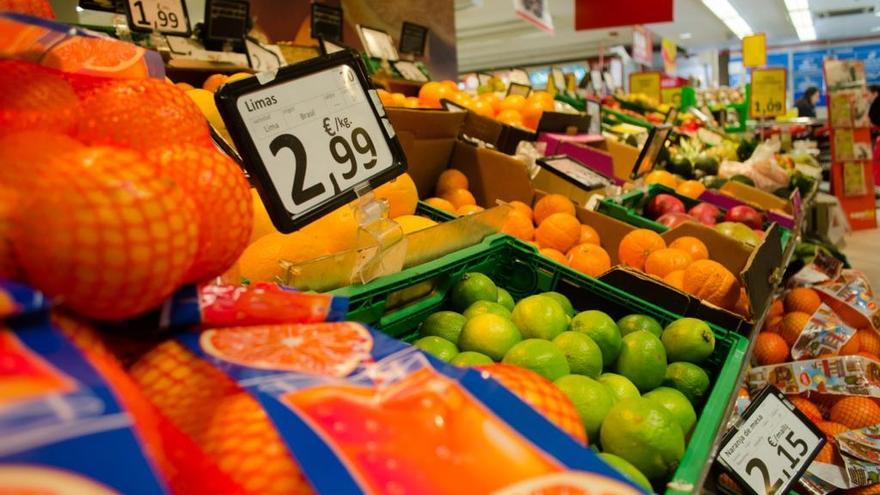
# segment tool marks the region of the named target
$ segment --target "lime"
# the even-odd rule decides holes
[[[512,311],[514,307],[514,301],[512,297],[508,291],[498,286],[497,291],[498,295],[496,301],[510,311]]]
[[[459,338],[458,345],[462,351],[475,351],[487,355],[495,361],[501,360],[510,348],[522,340],[521,334],[510,320],[495,314],[487,313],[474,317],[466,322]]]
[[[682,429],[682,431],[686,438],[689,436],[696,422],[697,418],[696,413],[692,405],[686,396],[676,389],[667,387],[659,387],[647,393],[643,397],[653,400],[665,408],[673,417]]]
[[[495,302],[497,299],[497,288],[493,281],[487,276],[480,273],[472,272],[463,274],[460,280],[453,285],[450,296],[452,307],[458,311],[463,311],[476,301],[482,300]]]
[[[516,305],[512,313],[512,320],[525,338],[535,338],[551,340],[567,329],[569,320],[562,307],[551,297],[543,295],[533,295],[520,300]]]
[[[617,322],[620,331],[623,336],[638,330],[647,330],[659,337],[662,335],[663,328],[655,319],[649,316],[640,314],[631,314],[621,318]]]
[[[613,319],[605,313],[595,310],[580,312],[572,318],[571,325],[571,330],[587,334],[602,350],[603,362],[607,366],[615,362],[620,351],[621,347],[621,336],[620,331]]]
[[[621,375],[613,373],[604,373],[599,376],[597,380],[607,386],[614,396],[617,401],[629,398],[636,398],[641,397],[638,388],[628,379]]]
[[[648,492],[653,494],[653,489],[648,479],[633,465],[624,459],[616,455],[608,453],[598,453],[599,457],[632,481]]]
[[[582,375],[565,375],[553,382],[564,394],[570,398],[578,413],[588,435],[590,443],[594,444],[598,440],[600,428],[606,416],[614,404],[614,398],[610,391],[598,381]]]
[[[542,339],[526,339],[513,346],[503,357],[502,362],[528,369],[552,381],[562,376],[569,374],[570,369],[563,352],[550,341]]]
[[[571,373],[597,378],[603,370],[603,364],[601,351],[597,344],[588,336],[579,332],[565,331],[552,340],[553,344],[563,351],[570,368]]]
[[[558,292],[550,291],[540,294],[545,296],[550,297],[559,303],[562,308],[569,317],[574,316],[575,312],[574,308],[571,303],[569,299],[564,295]]]
[[[488,364],[492,364],[493,360],[488,356],[479,352],[467,351],[458,353],[454,358],[452,358],[449,362],[454,365],[464,367]]]
[[[682,318],[669,324],[663,332],[661,339],[665,348],[670,361],[684,361],[694,363],[700,363],[711,355],[715,346],[715,337],[713,331],[704,321],[693,318]]]
[[[481,314],[490,313],[495,314],[510,319],[511,317],[511,312],[499,303],[487,301],[477,301],[472,304],[464,311],[463,315],[466,320],[470,319]]]
[[[619,402],[608,412],[600,431],[600,439],[604,451],[621,457],[632,464],[649,479],[654,480],[666,477],[674,472],[684,454],[685,442],[681,428],[667,410],[652,400],[644,398],[631,398]]]
[[[457,355],[459,351],[456,345],[443,338],[436,336],[426,336],[415,341],[413,345],[423,351],[445,362],[448,362]]]
[[[627,334],[622,340],[622,349],[615,365],[616,372],[627,378],[643,393],[658,387],[663,381],[667,364],[666,352],[660,339],[650,332],[642,330]]]
[[[419,335],[423,337],[426,336],[435,336],[443,338],[453,343],[457,343],[461,332],[466,320],[465,317],[458,313],[450,311],[439,311],[428,316],[419,327]]]
[[[694,406],[701,404],[708,394],[710,383],[709,375],[701,368],[693,363],[685,362],[672,362],[667,368],[663,385],[674,388],[683,393]]]

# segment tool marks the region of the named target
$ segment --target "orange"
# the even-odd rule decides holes
[[[524,125],[523,116],[519,111],[511,109],[507,109],[499,111],[495,118],[496,120],[504,124],[521,127],[525,126]]]
[[[535,229],[531,220],[519,211],[511,211],[509,214],[501,231],[524,241],[531,241],[534,237]]]
[[[395,92],[390,94],[391,106],[395,106],[399,107],[401,106],[406,106],[407,98],[403,93]],[[416,100],[417,102],[417,97]]]
[[[212,92],[216,92],[219,87],[226,83],[228,76],[219,73],[217,74],[213,74],[206,78],[202,85],[203,90],[204,89]]]
[[[694,261],[705,259],[709,259],[709,254],[708,249],[704,243],[696,237],[688,236],[682,236],[672,241],[669,245],[670,248],[679,249],[688,253]]]
[[[539,225],[535,232],[535,239],[541,247],[547,247],[556,249],[562,252],[566,252],[577,243],[580,236],[580,224],[575,217],[567,213],[554,213],[543,220]]]
[[[518,211],[523,214],[531,220],[534,218],[532,209],[525,202],[515,200],[508,203],[514,210]]]
[[[643,270],[647,259],[650,254],[660,249],[666,248],[666,244],[663,238],[657,233],[647,229],[636,229],[626,234],[621,240],[618,246],[618,258],[621,263],[635,268],[639,270]]]
[[[193,86],[188,83],[182,82],[178,82],[174,84],[181,89],[185,91],[190,91],[188,90],[196,89]]]
[[[476,204],[476,201],[473,195],[466,189],[453,189],[444,193],[441,197],[451,203],[457,209],[463,206]]]
[[[772,317],[768,317],[765,321],[763,326],[762,331],[767,331],[775,333],[778,333],[781,327],[782,316],[774,316]]]
[[[409,96],[404,99],[402,106],[406,108],[422,108],[422,103],[420,99],[416,97]]]
[[[674,190],[677,186],[677,180],[674,175],[667,171],[663,170],[654,170],[647,174],[644,179],[645,184],[662,184]]]
[[[684,270],[677,270],[669,273],[663,278],[664,282],[679,290],[683,290]]]
[[[807,399],[799,396],[789,396],[788,400],[794,405],[812,421],[817,424],[823,420],[821,412],[817,406]]]
[[[567,256],[569,264],[572,268],[592,277],[597,277],[611,268],[611,262],[608,253],[601,247],[594,244],[586,243],[575,246],[567,252]]]
[[[757,336],[755,341],[753,353],[757,362],[761,366],[786,362],[789,358],[789,347],[785,340],[776,333],[766,332],[760,332]]]
[[[458,85],[455,81],[449,80],[444,80],[439,82],[444,87],[451,93],[459,92],[460,91]]]
[[[518,112],[522,111],[526,104],[526,98],[521,95],[509,95],[504,97],[499,106],[500,111],[510,110],[514,110]]]
[[[138,153],[113,147],[91,147],[61,155],[50,165],[51,169],[30,189],[26,223],[22,221],[14,243],[16,256],[29,282],[35,287],[82,315],[97,319],[114,320],[135,316],[161,303],[183,280],[195,257],[198,246],[198,214],[192,201],[172,179],[162,175]]]
[[[689,198],[696,199],[705,191],[706,187],[701,182],[694,180],[687,180],[678,185],[675,189],[676,193]]]
[[[455,211],[454,205],[448,201],[444,199],[436,197],[432,197],[425,200],[425,204],[426,203],[433,207],[452,213]]]
[[[264,235],[250,244],[243,252],[237,262],[241,277],[251,282],[274,281],[275,276],[280,276],[282,271],[279,263],[288,238],[295,236],[300,239],[304,239],[302,235],[293,234],[287,235],[275,232]],[[309,259],[328,254],[316,251],[307,255],[303,255],[302,259]],[[291,261],[299,261],[292,257],[287,257]]]
[[[438,223],[426,217],[415,215],[402,215],[393,220],[399,224],[404,234],[408,234],[432,227]]]
[[[277,232],[261,199],[255,188],[250,190],[252,209],[253,214],[251,235],[248,241],[248,246],[258,239],[267,234]]]
[[[339,208],[300,229],[298,233],[306,238],[309,245],[318,250],[323,254],[330,254],[352,249],[356,246],[358,233],[358,225],[352,203]],[[289,241],[287,248],[297,249],[296,243]],[[413,214],[404,212],[400,215],[396,215],[392,218]],[[289,255],[286,251],[285,257]]]
[[[147,51],[136,45],[112,39],[74,36],[52,47],[42,60],[42,65],[68,73],[72,73],[110,78],[143,79],[150,75],[145,58]]]
[[[540,102],[531,101],[533,102],[527,102],[520,112],[523,118],[523,122],[526,127],[533,130],[537,129],[540,120],[544,111],[544,105]]]
[[[491,102],[484,99],[477,99],[471,103],[469,109],[476,113],[476,114],[492,118],[494,119],[495,111]]]
[[[469,189],[469,182],[467,177],[461,171],[454,169],[445,169],[440,175],[437,180],[435,188],[435,193],[437,196],[441,196],[446,192],[453,189]]]
[[[439,82],[433,81],[426,83],[420,88],[418,98],[423,105],[430,108],[440,108],[441,106],[440,100],[448,97],[451,93],[450,88]]]
[[[457,209],[455,213],[459,215],[467,215],[474,214],[479,212],[484,211],[484,208],[477,205],[464,205]]]
[[[554,98],[551,94],[545,91],[534,91],[527,97],[527,101],[538,101],[546,104],[548,102],[552,105]],[[545,109],[549,110],[554,109],[551,107]]]
[[[674,271],[683,270],[692,263],[692,259],[689,253],[682,250],[673,248],[663,248],[652,252],[645,260],[645,273],[662,278]]]
[[[198,224],[199,238],[196,257],[186,277],[187,281],[200,282],[222,274],[233,264],[247,245],[250,237],[253,219],[252,204],[249,184],[237,164],[217,151],[199,146],[185,145],[174,145],[155,149],[147,158],[159,166],[159,170],[172,178],[194,202],[199,214]]]
[[[820,410],[825,418],[827,418],[833,405],[841,398],[841,396],[830,394],[809,393],[809,398]],[[821,430],[821,425],[819,425]]]
[[[782,299],[776,297],[771,304],[770,309],[769,307],[767,318],[778,317],[782,317],[785,311],[783,304]]]
[[[81,117],[81,107],[73,87],[58,73],[28,62],[12,60],[0,60],[0,137],[20,131],[29,130],[37,130],[61,133],[68,133],[74,130]]]
[[[852,429],[840,423],[832,421],[821,421],[816,423],[816,426],[825,434],[826,438],[829,443],[834,443],[836,434],[837,435],[848,431]]]
[[[404,173],[393,180],[380,186],[373,191],[376,198],[386,200],[389,206],[388,215],[392,219],[398,216],[414,214],[418,203],[418,192],[414,182],[409,174]]]
[[[238,72],[231,75],[226,79],[226,83],[231,83],[231,82],[239,80],[248,78],[253,76],[253,74],[248,72]]]
[[[779,330],[779,334],[787,342],[790,347],[794,345],[804,328],[810,320],[810,315],[802,312],[793,312],[785,315],[782,319]]]
[[[865,328],[857,331],[860,345],[859,351],[866,352],[876,355],[880,355],[880,334],[871,328]]]
[[[837,447],[832,443],[826,443],[814,459],[815,462],[819,462],[831,464],[838,464],[839,455]]]
[[[684,291],[725,309],[732,309],[738,300],[740,293],[740,284],[736,277],[721,264],[711,260],[700,260],[693,263],[685,269],[683,284]]]
[[[876,361],[880,362],[880,357],[878,357],[878,355],[864,351],[860,351],[856,354],[859,356],[865,357],[874,361]]]
[[[554,213],[567,213],[571,215],[575,215],[575,207],[570,199],[560,194],[548,194],[540,199],[534,206],[534,222],[539,225],[549,216]]]
[[[568,266],[569,262],[565,255],[561,252],[555,249],[551,248],[543,248],[539,249],[539,253],[546,257],[550,258],[558,263]]]
[[[739,296],[736,303],[732,309],[732,311],[742,316],[747,319],[751,317],[750,302],[747,294],[744,287],[741,286]]]
[[[598,233],[594,228],[590,226],[585,224],[581,224],[581,231],[579,239],[578,244],[589,243],[599,245],[601,245],[601,241],[600,237]]]
[[[384,89],[378,87],[377,93],[383,106],[394,106],[393,98],[391,93]]]
[[[821,299],[816,291],[810,288],[795,288],[788,292],[784,298],[784,305],[786,312],[793,312],[798,311],[812,315],[818,308],[821,303]]]
[[[7,280],[20,280],[22,277],[18,263],[15,258],[13,242],[13,234],[15,230],[15,224],[18,213],[19,194],[11,188],[0,182],[0,279]]]
[[[858,353],[860,349],[860,341],[858,331],[838,350],[838,355],[844,356],[845,355],[854,355]]]
[[[833,422],[839,423],[851,429],[858,429],[877,424],[880,424],[880,406],[872,399],[867,397],[851,396],[841,398],[832,408],[829,415],[829,419]]]

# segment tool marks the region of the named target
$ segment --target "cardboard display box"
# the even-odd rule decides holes
[[[796,189],[789,199],[784,199],[752,186],[735,181],[728,181],[718,190],[708,189],[698,198],[728,210],[736,205],[748,205],[760,211],[766,212],[768,220],[776,222],[781,226],[793,231],[799,230],[802,224],[804,213],[802,206],[805,198],[801,198],[799,193]]]
[[[628,181],[640,152],[639,148],[610,140],[605,139],[600,136],[586,135],[568,135],[552,133],[542,133],[539,139],[547,144],[547,154],[565,154],[579,160],[595,170],[620,181]]]

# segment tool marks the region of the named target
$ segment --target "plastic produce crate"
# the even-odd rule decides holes
[[[616,198],[604,198],[599,203],[597,211],[634,226],[651,230],[660,233],[667,231],[668,227],[664,225],[639,214],[638,212],[643,210],[652,198],[660,194],[669,194],[681,200],[687,210],[705,201],[682,196],[671,189],[659,184],[652,184],[647,187],[647,193],[643,190],[635,190],[627,192]],[[792,236],[790,230],[780,226],[782,245],[783,252]],[[764,229],[769,228],[769,222],[764,222]],[[726,213],[726,209],[720,208],[722,213]]]
[[[415,214],[418,215],[424,216],[439,223],[454,219],[456,216],[451,213],[432,206],[420,200],[417,204]]]
[[[334,294],[350,297],[349,319],[369,324],[390,335],[405,340],[413,340],[417,326],[428,316],[443,308],[446,294],[465,272],[485,273],[517,299],[536,293],[554,290],[566,295],[577,310],[598,309],[617,319],[627,314],[638,313],[652,316],[664,326],[681,317],[541,256],[532,247],[503,234],[488,237],[481,243],[427,263],[373,281],[367,284],[338,289]],[[670,483],[666,493],[687,493],[693,490],[707,461],[730,395],[734,392],[739,371],[744,360],[748,342],[744,337],[710,324],[716,336],[716,350],[704,367],[713,381],[711,392],[698,414],[698,419],[681,463]]]

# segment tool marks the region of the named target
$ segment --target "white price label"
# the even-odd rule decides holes
[[[738,427],[726,437],[719,450],[718,461],[752,493],[759,495],[772,495],[784,493],[796,482],[824,444],[825,436],[772,386],[757,398]]]
[[[130,28],[136,31],[157,31],[162,33],[188,36],[191,31],[184,0],[127,0],[127,11]]]

